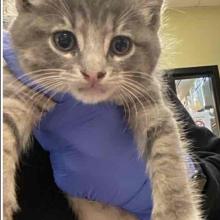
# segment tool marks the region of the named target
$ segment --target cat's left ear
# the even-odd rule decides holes
[[[146,20],[150,28],[155,31],[159,31],[158,30],[160,26],[161,15],[161,11],[163,4],[164,0],[144,0],[144,7],[141,9],[145,16],[146,16]]]
[[[16,6],[18,13],[23,12],[31,11],[34,8],[40,5],[45,1],[42,0],[16,0]]]

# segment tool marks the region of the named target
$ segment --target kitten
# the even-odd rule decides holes
[[[45,88],[58,92],[67,92],[83,102],[88,103],[96,103],[104,101],[112,101],[120,105],[124,105],[129,123],[133,130],[135,135],[140,155],[147,161],[148,172],[152,183],[152,189],[153,205],[152,220],[202,220],[198,206],[198,202],[194,195],[195,190],[188,177],[184,158],[186,153],[181,139],[180,132],[171,109],[163,91],[164,87],[157,71],[157,65],[160,53],[160,45],[158,33],[162,0],[16,0],[18,15],[10,30],[12,36],[13,44],[23,70],[36,82],[40,83]],[[27,148],[32,129],[40,119],[42,114],[54,106],[53,102],[41,93],[37,93],[20,82],[5,67],[4,74],[4,178],[4,220],[12,220],[12,213],[18,209],[15,192],[15,172],[20,154]],[[78,214],[80,220],[124,220],[135,220],[135,216],[113,207],[104,207],[97,203],[78,199],[70,198],[70,204]]]

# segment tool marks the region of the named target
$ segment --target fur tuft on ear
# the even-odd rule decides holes
[[[164,1],[165,0],[144,0],[145,4],[146,4],[150,6],[148,7],[153,6],[161,7]]]
[[[16,0],[16,7],[18,12],[21,12],[30,11],[33,7],[38,6],[43,3],[43,0]]]
[[[143,3],[143,7],[141,9],[143,15],[145,16],[147,24],[151,27],[152,30],[158,31],[160,24],[160,20],[161,10],[164,0],[143,0],[142,3]]]

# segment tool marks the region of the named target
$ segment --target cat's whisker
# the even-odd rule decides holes
[[[133,82],[128,80],[124,80],[123,83],[128,85],[132,87],[134,89],[136,89],[137,93],[142,96],[145,97],[143,96],[147,95],[147,93],[146,89],[142,90],[144,89],[140,86],[139,88],[139,85],[134,84]]]
[[[125,90],[127,94],[126,94],[130,101],[131,101],[131,105],[132,103],[135,110],[135,116],[137,119],[138,111],[136,105],[136,103],[134,99],[135,97],[135,95],[134,95],[130,92],[128,88],[123,85],[120,86],[124,89],[122,90]]]
[[[124,84],[124,85],[127,89],[127,90],[138,102],[141,106],[144,111],[145,109],[144,104],[143,104],[138,96],[139,95],[134,94],[139,91],[137,91],[137,90],[128,84]],[[142,95],[144,94],[140,93],[138,93]]]
[[[44,91],[37,91],[33,93],[32,92],[34,91],[29,90],[25,90],[27,91],[23,94],[21,95],[27,98],[25,99],[23,99],[24,104],[26,103],[30,103],[29,100],[31,100],[31,99],[35,101],[36,102],[30,102],[32,103],[32,107],[30,106],[31,108],[34,107],[35,103],[36,103],[42,99],[46,97],[44,93],[42,92]],[[45,89],[44,89],[45,91],[47,90]],[[26,87],[25,89],[27,89]]]
[[[149,100],[151,101],[151,105],[154,105],[156,103],[154,99],[153,101],[153,99],[147,92],[146,90],[145,93],[141,93],[141,90],[137,87],[135,87],[137,88],[131,87],[136,85],[132,84],[132,85],[129,83],[130,84],[126,86],[130,86],[128,87],[135,92],[139,93],[143,99],[147,102],[149,102]],[[158,110],[156,107],[155,111],[155,115],[160,115],[158,114]],[[144,111],[145,109],[146,108],[142,105],[141,105],[143,109]],[[138,91],[136,90],[139,89]]]
[[[129,82],[133,85],[136,86],[141,90],[139,91],[146,92],[147,90],[147,88],[142,84],[141,83],[130,78],[127,78],[122,81]]]
[[[24,81],[26,77],[27,78],[30,80],[33,80],[35,77],[31,77],[30,79],[29,75],[25,74],[22,75],[18,77],[12,81],[7,85],[8,87],[11,86],[19,81],[22,81],[24,78]],[[37,78],[37,75],[36,77]]]
[[[121,82],[117,79],[118,80],[109,80],[105,83],[107,84],[114,85],[119,85],[120,83]]]
[[[122,71],[120,72],[125,74],[128,73],[134,74],[135,73],[146,76],[147,77],[151,77],[151,78],[153,77],[149,74],[145,72],[133,70],[129,70],[131,71]]]
[[[63,78],[59,76],[51,76],[49,77],[45,77],[37,79],[32,83],[34,84],[35,83],[39,83],[49,81],[56,80],[60,80]]]
[[[137,78],[142,78],[143,76],[143,79],[153,80],[153,77],[149,74],[142,72],[135,71],[129,72],[131,71],[127,71],[123,72],[120,72],[120,74],[121,74],[134,77]]]
[[[36,91],[37,95],[44,92],[44,89],[46,92],[46,88],[43,87],[46,86],[51,83],[57,83],[58,81],[62,83],[60,83],[61,86],[63,82],[64,83],[66,79],[61,78],[63,77],[57,76],[46,76],[48,77],[43,76],[43,78],[41,75],[41,78],[37,79],[34,81],[29,82],[25,85],[21,84],[20,88],[19,86],[18,89],[17,94],[18,94],[26,90],[26,92],[27,90],[28,92],[27,87],[33,87],[38,90],[39,88],[39,91]],[[51,81],[55,81],[56,82],[51,82]]]
[[[150,95],[148,95],[148,92],[146,88],[140,83],[136,81],[129,79],[129,80],[127,79],[123,81],[126,82],[130,84],[132,85],[130,86],[133,86],[139,90],[139,91],[143,93],[143,95],[147,96],[150,100],[152,103],[153,104],[155,103],[155,99],[154,101]],[[140,89],[142,88],[143,90]]]
[[[39,81],[35,81],[27,82],[26,85],[21,84],[21,85],[22,86],[18,87],[17,94],[18,94],[24,91],[28,92],[28,89],[32,87],[36,90],[43,91],[44,87],[43,84],[47,82],[50,83],[52,83],[50,78],[47,79],[43,81],[43,79],[39,79]],[[60,80],[60,78],[57,78],[57,80]],[[30,90],[30,92],[33,92],[33,90]],[[38,83],[41,82],[41,84]]]
[[[57,84],[58,83],[62,85],[62,82],[58,81],[54,81],[48,80],[47,81],[41,82],[42,90],[44,90],[44,88],[47,88],[48,84]]]
[[[53,86],[57,86],[56,87],[61,85],[63,85],[59,82],[55,82],[57,83],[52,82],[54,83],[48,83],[44,84],[44,85],[43,89],[34,93],[35,94],[31,96],[30,99],[34,100],[37,95],[45,93],[49,94],[47,93],[49,92],[53,92],[54,88],[56,88]]]
[[[45,104],[43,105],[42,110],[40,114],[40,119],[42,117],[44,112],[43,111],[45,108],[46,110],[46,107],[50,101],[54,100],[53,99],[57,94],[57,92],[54,92],[53,94],[49,96]],[[55,84],[57,85],[55,85],[54,84],[55,90],[57,86],[58,88],[59,84]]]
[[[151,105],[157,104],[156,103],[156,102],[148,93],[147,89],[143,87],[143,85],[139,83],[138,83],[140,87],[141,85],[144,90],[144,93],[142,94],[147,102],[151,101]],[[141,92],[142,90],[138,87],[139,86],[133,83],[137,83],[136,81],[132,80],[134,82],[128,84],[133,84],[129,86],[132,86],[136,88],[134,88],[133,89],[137,88],[135,89],[137,89]],[[156,107],[155,111],[155,115],[159,115],[158,110]]]
[[[60,78],[56,77],[58,78],[53,77],[55,78],[47,77],[49,78],[45,79],[42,78],[38,80],[28,82],[24,85],[25,84],[22,84],[18,87],[17,94],[21,93],[23,91],[28,89],[26,88],[32,88],[32,87],[36,89],[41,88],[42,88],[42,85],[38,84],[44,81],[42,80],[51,82],[51,79],[55,79],[60,80]]]
[[[14,80],[8,85],[6,86],[11,86],[13,84],[19,82],[17,81],[22,81],[26,76],[27,78],[30,82],[30,83],[34,83],[33,84],[37,81],[35,80],[38,80],[38,78],[55,77],[55,76],[60,77],[60,75],[53,75],[57,73],[58,72],[50,72],[42,74],[32,75],[35,74],[36,74],[36,72],[40,73],[43,71],[41,70],[37,70],[39,71],[35,71],[28,73],[26,73],[22,75],[19,77],[18,77]],[[34,79],[35,81],[33,81]]]
[[[119,95],[123,104],[125,115],[126,119],[127,117],[128,122],[130,122],[130,116],[131,118],[130,113],[130,109],[129,105],[124,97],[123,92],[124,91],[120,91]],[[128,118],[127,116],[128,113]]]
[[[133,88],[130,84],[124,84],[124,86],[129,90],[127,90],[137,101],[140,105],[142,108],[144,112],[145,110],[145,108],[143,103],[140,99],[140,97],[137,97],[139,96],[134,93],[138,93],[137,89]],[[146,97],[143,95],[145,94],[143,94],[139,92],[139,94],[141,94],[142,98],[144,98],[146,101]]]
[[[69,78],[76,79],[80,79],[80,77],[78,76],[74,76],[74,74],[66,72],[64,73],[62,73],[61,76],[64,76],[68,78],[69,80]]]
[[[134,78],[135,78],[147,80],[148,80],[152,79],[148,77],[143,75],[135,75],[135,72],[134,74],[130,74],[126,73],[122,75],[125,77]]]
[[[34,100],[35,102],[31,102],[32,104],[32,108],[31,106],[32,110],[35,106],[35,104],[34,103],[36,102],[39,103],[42,101],[40,100],[47,98],[47,102],[46,100],[45,104],[43,104],[41,108],[42,108],[41,112],[40,113],[40,118],[42,117],[44,112],[45,112],[45,110],[49,108],[45,107],[49,104],[47,103],[53,99],[53,97],[58,93],[56,92],[55,92],[47,97],[47,95],[46,97],[43,93],[37,92],[37,95],[35,92],[36,97],[34,97]],[[57,85],[53,85],[54,88],[52,89],[54,89],[58,86],[60,85],[58,83]],[[27,97],[30,98],[30,97],[31,96]]]
[[[52,95],[47,92],[53,93],[52,92],[57,94],[58,92],[55,91],[58,86],[62,86],[61,85],[60,83],[54,83],[52,84],[48,84],[47,87],[48,88],[46,88],[42,91],[40,91],[36,92],[32,97],[31,95],[31,99],[36,100],[34,99],[39,99],[37,98],[42,96],[42,98],[49,97]],[[47,95],[46,97],[44,93],[47,93]]]
[[[10,86],[10,85],[15,83],[19,80],[21,80],[26,77],[31,80],[32,80],[39,77],[39,78],[44,76],[47,75],[53,75],[55,73],[62,72],[61,70],[53,69],[42,69],[40,70],[36,70],[31,72],[25,73],[18,77],[16,77],[16,79],[11,82],[10,82],[8,86]],[[38,73],[45,73],[42,75],[36,73]],[[46,73],[43,72],[48,72]],[[36,74],[38,75],[35,75]]]
[[[126,93],[122,87],[120,88],[120,92],[122,100],[124,100],[124,105],[125,103],[124,107],[126,111],[127,109],[128,115],[128,122],[132,121],[131,120],[131,109],[128,101],[130,101],[131,104],[132,102],[133,101],[129,99],[131,98],[127,96],[127,98],[124,93],[125,92]]]
[[[45,68],[36,70],[28,72],[27,73],[27,74],[36,72],[41,71],[59,71],[63,72],[61,71],[65,72],[66,70],[65,69],[57,68]]]

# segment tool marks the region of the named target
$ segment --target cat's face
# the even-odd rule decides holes
[[[159,14],[162,0],[28,0],[17,0],[17,5],[19,14],[11,29],[12,36],[14,45],[19,57],[20,62],[24,70],[35,80],[48,88],[56,91],[69,92],[76,98],[86,103],[97,103],[97,102],[128,97],[133,93],[137,95],[143,91],[142,85],[146,86],[146,82],[149,78],[156,66],[160,52],[160,47],[157,33],[159,24]]]

